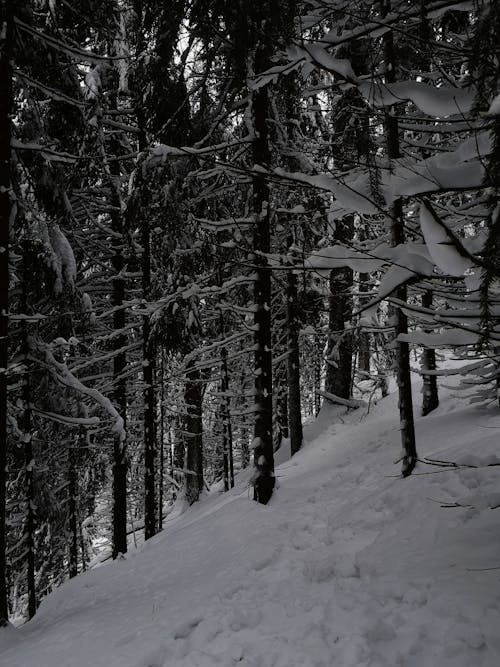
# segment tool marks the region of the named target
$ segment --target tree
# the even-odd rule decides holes
[[[9,248],[10,224],[14,209],[11,185],[10,161],[11,157],[11,118],[13,102],[12,68],[13,48],[13,6],[10,0],[2,0],[0,7],[0,24],[2,28],[0,32],[0,627],[8,622],[8,606],[6,572],[6,527],[5,518],[6,506],[7,424],[7,370],[9,363],[9,328],[8,324],[9,310]]]
[[[410,348],[407,342],[402,341],[399,337],[408,334],[407,316],[400,306],[395,313],[395,335],[397,350],[397,380],[399,395],[399,404],[402,448],[404,453],[402,465],[402,473],[404,477],[409,476],[415,467],[417,459],[413,413],[413,407],[410,364]],[[391,229],[391,241],[393,246],[397,247],[405,242],[404,212],[402,200],[399,198],[394,201],[389,210]],[[387,154],[390,161],[400,158],[399,135],[398,121],[394,111],[389,109],[385,116],[385,128],[387,144]],[[383,37],[386,78],[388,83],[396,82],[397,65],[394,47],[394,36],[391,30]],[[396,298],[404,304],[407,300],[407,292],[405,286],[399,286],[395,292]],[[391,0],[381,0],[381,17],[387,16],[391,10]]]

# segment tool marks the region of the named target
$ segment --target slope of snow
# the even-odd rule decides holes
[[[250,501],[244,472],[231,494],[210,493],[198,505],[167,522],[166,531],[123,560],[102,567],[69,582],[44,601],[35,619],[21,628],[0,632],[0,666],[8,667],[332,667],[497,667],[500,663],[500,548],[499,513],[488,506],[498,502],[498,466],[447,470],[420,464],[412,477],[402,481],[394,464],[400,450],[396,398],[393,394],[365,414],[358,410],[346,415],[337,407],[325,412],[306,428],[307,445],[290,461],[284,447],[278,453],[279,488],[268,507]],[[487,462],[498,452],[498,410],[467,406],[449,390],[441,391],[446,395],[436,413],[416,420],[420,455],[440,459]],[[439,504],[458,501],[471,507],[442,508]]]

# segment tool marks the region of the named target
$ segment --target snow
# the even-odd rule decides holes
[[[368,175],[361,172],[355,175],[351,182],[346,179],[343,183],[329,174],[322,174],[314,175],[298,172],[288,172],[281,168],[275,168],[273,173],[285,179],[309,185],[327,191],[332,192],[338,202],[346,211],[367,214],[375,214],[379,212],[377,207],[372,200]]]
[[[418,81],[403,81],[395,83],[364,82],[359,87],[361,94],[366,97],[369,103],[377,107],[389,106],[403,102],[410,101],[425,114],[438,118],[459,114],[465,114],[472,110],[475,97],[475,90],[448,87],[444,86],[437,88]]]
[[[500,94],[497,94],[491,103],[488,111],[488,115],[500,115]]]
[[[392,247],[385,243],[381,243],[376,247],[372,248],[368,253],[339,245],[325,247],[318,251],[314,251],[305,261],[305,266],[326,274],[333,269],[348,266],[354,271],[365,272],[371,272],[381,268],[386,264],[390,264],[384,275],[376,292],[377,301],[391,294],[398,286],[406,283],[414,278],[417,274],[424,275],[432,275],[434,269],[428,250],[424,244],[408,243]],[[367,292],[364,296],[371,296]]]
[[[481,132],[458,144],[454,150],[441,153],[419,161],[404,159],[394,161],[394,172],[385,177],[384,194],[387,204],[391,204],[396,198],[444,190],[470,189],[482,187],[485,179],[485,160],[491,152],[493,144],[491,134],[487,132]]]
[[[466,271],[471,268],[472,264],[471,260],[462,256],[451,242],[443,223],[440,225],[426,205],[423,202],[420,206],[420,224],[423,235],[430,254],[436,265],[445,273],[455,276],[463,276]]]
[[[35,618],[22,628],[0,631],[0,667],[229,667],[237,664],[249,667],[496,667],[500,662],[500,593],[499,584],[500,542],[497,511],[488,508],[498,501],[498,469],[485,463],[498,460],[498,429],[488,427],[499,411],[467,404],[450,389],[442,389],[440,407],[426,418],[415,418],[419,455],[435,459],[483,464],[476,468],[464,467],[448,470],[418,463],[415,474],[404,481],[393,464],[401,446],[395,393],[365,411],[332,406],[322,410],[317,420],[305,427],[306,446],[290,460],[287,440],[277,453],[276,473],[280,486],[267,507],[249,500],[248,470],[238,476],[234,490],[224,494],[214,490],[190,509],[169,514],[165,531],[122,558],[71,580],[44,601]]]
[[[85,83],[86,87],[85,91],[87,99],[91,100],[95,100],[99,97],[101,86],[101,79],[99,70],[96,68],[92,68],[87,71],[85,78]]]
[[[422,331],[413,331],[407,334],[400,334],[397,339],[402,342],[406,342],[419,345],[425,345],[426,347],[433,348],[439,347],[448,348],[451,346],[464,346],[477,344],[480,340],[480,334],[458,329],[451,329],[441,333],[429,333]]]
[[[321,68],[336,74],[348,81],[355,81],[357,78],[352,68],[350,61],[346,59],[341,59],[333,57],[325,48],[318,44],[310,44],[304,43],[303,47],[296,47],[297,51],[305,56],[307,60],[320,66]]]
[[[63,289],[63,285],[67,284],[72,290],[75,285],[77,273],[76,261],[70,244],[58,224],[55,223],[50,226],[48,231],[52,250],[52,265],[56,275],[56,279],[54,289],[56,293],[60,293]]]

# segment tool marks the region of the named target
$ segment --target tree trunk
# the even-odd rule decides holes
[[[287,312],[288,346],[287,372],[288,380],[288,417],[291,453],[292,457],[301,448],[303,439],[301,397],[300,384],[300,358],[299,353],[298,330],[299,326],[297,308],[297,275],[291,271],[287,274]]]
[[[438,407],[439,401],[437,383],[437,377],[431,374],[429,375],[423,373],[423,388],[422,415],[424,416],[428,414]],[[422,370],[436,370],[436,357],[435,350],[430,348],[424,348],[422,355]],[[422,306],[429,309],[432,305],[433,298],[432,291],[428,290],[422,296]]]
[[[156,453],[155,436],[155,405],[154,374],[155,358],[151,333],[150,316],[146,314],[143,318],[143,369],[144,391],[144,484],[145,540],[156,534],[155,466]],[[143,215],[142,224],[142,266],[143,298],[147,304],[150,297],[151,276],[150,234],[148,219]]]
[[[421,41],[422,47],[421,52],[422,66],[425,72],[432,70],[432,61],[430,47],[432,43],[432,31],[430,22],[427,16],[426,4],[425,0],[421,0],[421,14],[418,35]],[[422,399],[422,407],[421,414],[424,416],[433,411],[439,404],[437,377],[434,375],[429,375],[423,374]],[[422,370],[436,370],[436,354],[434,349],[428,348],[424,348],[422,355]],[[427,290],[422,296],[422,306],[425,308],[432,308],[433,296],[432,290]],[[421,150],[422,158],[428,158],[430,155],[428,150]]]
[[[289,437],[288,402],[288,381],[285,385],[281,378],[275,376],[274,383],[274,390],[277,395],[276,402],[276,417],[277,429],[276,450],[280,447],[283,438],[288,439]]]
[[[0,177],[0,628],[8,623],[8,596],[6,572],[6,517],[7,457],[7,375],[9,344],[8,314],[9,310],[9,237],[10,221],[13,210],[10,171],[11,147],[11,119],[13,95],[12,90],[13,24],[13,3],[9,0],[1,0],[0,5]]]
[[[370,332],[363,330],[359,330],[358,353],[358,368],[362,373],[370,375],[371,371],[371,360],[370,337]],[[370,275],[367,273],[359,273],[359,305],[361,306],[366,303],[366,297],[362,296],[370,291]]]
[[[345,330],[345,322],[351,321],[353,301],[352,293],[353,281],[353,272],[348,266],[330,271],[329,326],[328,344],[327,348],[325,388],[327,392],[346,399],[350,398],[352,382],[352,358],[353,350],[351,330]],[[351,235],[349,231],[352,226],[349,222],[338,236],[338,241],[348,240]]]
[[[77,477],[75,455],[75,445],[71,443],[68,453],[68,489],[69,537],[69,578],[77,577],[78,572],[78,528],[77,505]]]
[[[112,305],[116,309],[113,314],[113,327],[115,332],[122,332],[126,324],[126,315],[123,303],[125,294],[125,281],[122,275],[125,265],[123,253],[124,235],[124,226],[121,211],[121,204],[118,163],[112,162],[112,168],[113,172],[111,185],[113,193],[112,202],[115,210],[111,217],[112,229],[115,234],[112,239],[113,252],[112,261],[113,272],[112,285]],[[113,462],[113,543],[112,554],[114,558],[127,552],[127,459],[126,442],[115,435],[114,443]],[[126,423],[127,402],[126,387],[126,381],[123,375],[126,369],[126,354],[122,351],[126,344],[126,334],[118,333],[114,338],[114,349],[116,353],[113,359],[114,401],[117,409]]]
[[[156,358],[151,328],[150,315],[146,313],[143,317],[142,333],[143,337],[143,370],[144,392],[143,396],[144,416],[144,531],[145,541],[156,534],[156,490],[155,486],[156,448],[156,417],[155,412],[156,402],[154,381],[155,377],[155,362]],[[142,295],[145,306],[149,301],[151,296],[151,237],[149,219],[148,215],[141,215],[142,267]],[[139,132],[138,139],[138,147],[140,152],[147,150],[146,121],[144,111],[144,89],[139,89],[136,94],[136,115]],[[137,7],[138,30],[137,35],[137,52],[142,55],[145,45],[145,35],[143,23],[143,2],[138,2]]]
[[[416,465],[417,457],[414,426],[410,363],[410,354],[409,343],[397,341],[397,381],[399,393],[399,404],[402,448],[404,453],[402,467],[402,473],[404,477],[409,476]],[[400,158],[399,135],[399,129],[397,117],[393,113],[391,108],[385,112],[385,126],[387,142],[388,156],[390,161]],[[405,243],[404,217],[403,208],[401,199],[396,199],[389,212],[391,219],[391,240],[393,247]],[[383,36],[387,83],[393,83],[396,79],[396,65],[393,34],[390,30]],[[395,323],[395,337],[408,333],[407,317],[401,308],[397,308],[394,315]],[[400,286],[395,291],[396,298],[403,302],[407,302],[407,291],[406,286]],[[381,4],[382,16],[386,16],[391,10],[390,0],[382,0]]]
[[[187,414],[185,419],[186,457],[185,465],[186,471],[185,493],[187,501],[191,504],[198,500],[204,486],[203,469],[203,449],[202,426],[202,392],[200,371],[192,367],[192,362],[189,362],[186,375],[185,400]]]
[[[312,413],[314,417],[318,417],[321,407],[321,393],[320,395],[321,387],[322,367],[323,351],[323,347],[317,335],[314,340],[313,377],[314,382],[313,393],[313,407]]]
[[[255,411],[254,440],[253,444],[255,473],[254,480],[254,499],[265,505],[271,497],[275,482],[272,431],[273,404],[272,373],[271,302],[271,275],[266,255],[270,250],[270,221],[269,208],[270,194],[268,185],[264,176],[257,174],[253,176],[253,211],[256,218],[253,245],[255,252],[256,277],[254,287],[255,313],[254,317],[255,331],[254,337],[255,349]],[[270,157],[267,122],[269,105],[267,88],[263,87],[252,93],[252,111],[255,136],[252,146],[253,160],[254,164],[267,168],[270,164]],[[258,47],[256,59],[261,67],[256,67],[256,71],[263,71],[270,64],[264,49]]]
[[[159,380],[160,384],[160,435],[159,433],[160,453],[159,478],[158,483],[158,531],[161,532],[163,528],[163,514],[164,492],[165,449],[165,406],[164,383],[164,364],[163,349],[161,352],[160,376]]]
[[[26,551],[26,569],[28,600],[28,618],[31,619],[36,613],[37,606],[36,597],[35,566],[35,508],[34,485],[34,464],[32,434],[33,433],[31,384],[30,379],[31,366],[29,359],[28,325],[25,320],[21,323],[22,339],[22,353],[24,360],[23,393],[22,440],[24,448],[25,470],[25,492],[26,512],[24,524],[24,547]],[[21,309],[23,314],[27,315],[29,310],[28,297],[29,273],[31,266],[29,248],[26,244],[23,249],[23,276],[21,296]]]
[[[232,427],[230,415],[229,381],[227,363],[227,350],[223,347],[221,350],[221,374],[222,378],[221,387],[223,393],[221,407],[221,412],[223,431],[224,474],[225,491],[234,487],[234,471],[233,448]]]

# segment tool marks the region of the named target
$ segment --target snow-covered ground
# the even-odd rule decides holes
[[[232,493],[211,492],[202,502],[167,522],[165,531],[120,562],[113,562],[70,581],[44,601],[35,619],[23,627],[0,632],[0,667],[324,667],[498,667],[500,663],[500,511],[488,508],[499,503],[500,467],[463,468],[451,471],[420,464],[411,478],[404,480],[398,476],[400,465],[393,465],[400,451],[396,398],[393,394],[364,415],[360,409],[342,417],[332,409],[306,428],[307,446],[290,461],[280,449],[278,472],[280,487],[267,507],[250,501],[246,474],[240,476]],[[434,414],[416,420],[419,454],[440,459],[479,463],[494,462],[499,449],[500,415],[497,409],[469,406],[448,390],[442,390],[442,404]],[[472,507],[441,508],[443,502],[456,502]]]

